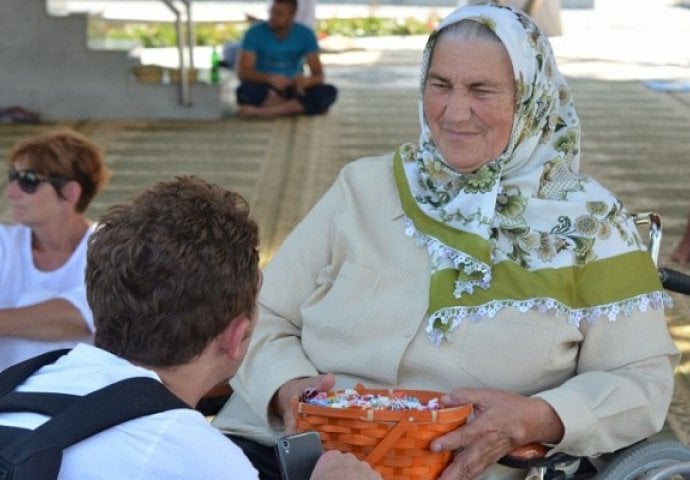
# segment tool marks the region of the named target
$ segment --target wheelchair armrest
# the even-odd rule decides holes
[[[545,445],[538,443],[530,443],[514,450],[509,454],[500,459],[498,463],[510,467],[524,469],[534,467],[552,467],[562,463],[568,463],[576,460],[579,458],[567,454],[558,452],[550,456],[546,457],[548,449]]]

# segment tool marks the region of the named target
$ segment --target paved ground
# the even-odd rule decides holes
[[[340,99],[327,117],[242,121],[233,116],[214,122],[130,121],[104,122],[83,121],[67,123],[95,138],[106,147],[113,176],[110,186],[95,202],[89,213],[94,219],[112,203],[124,200],[142,187],[175,174],[194,173],[239,191],[250,200],[262,232],[262,256],[266,260],[331,182],[340,167],[355,158],[387,151],[418,136],[416,95],[417,65],[424,38],[394,38],[390,39],[365,39],[343,43],[342,39],[329,39],[328,47],[338,52],[323,55],[330,80],[340,87]],[[595,0],[595,9],[562,11],[565,35],[551,39],[560,64],[574,91],[583,126],[583,171],[592,174],[617,193],[632,211],[655,210],[663,215],[665,235],[660,262],[672,266],[668,258],[684,227],[690,202],[689,172],[690,150],[690,88],[683,92],[650,89],[645,81],[690,82],[690,9],[674,7],[671,0]],[[669,313],[669,327],[684,357],[677,370],[676,392],[665,431],[690,444],[690,301],[675,294],[676,306]],[[47,129],[54,125],[0,125],[0,150],[5,151],[16,139]],[[232,111],[232,77],[225,76],[225,97]],[[7,205],[0,200],[0,220],[9,220]]]

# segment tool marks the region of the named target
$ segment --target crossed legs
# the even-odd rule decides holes
[[[302,95],[297,94],[293,91],[280,93],[264,84],[244,82],[236,90],[237,102],[239,106],[238,115],[244,117],[271,117],[302,114],[313,115],[326,113],[331,105],[336,101],[337,91],[333,85],[320,85],[310,88]]]
[[[247,104],[239,104],[238,113],[239,117],[272,117],[288,115],[295,115],[304,113],[304,108],[300,102],[295,98],[285,98],[280,96],[273,90],[269,90],[264,101],[259,105]]]

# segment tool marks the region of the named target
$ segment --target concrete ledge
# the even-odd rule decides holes
[[[594,8],[594,0],[561,0],[561,7],[564,8],[570,9],[570,8],[574,9],[585,8]]]

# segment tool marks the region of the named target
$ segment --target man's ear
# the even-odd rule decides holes
[[[235,360],[242,359],[246,351],[245,340],[248,341],[251,334],[251,320],[245,316],[239,316],[232,320],[220,336],[220,342],[221,348],[225,351],[229,358]]]

